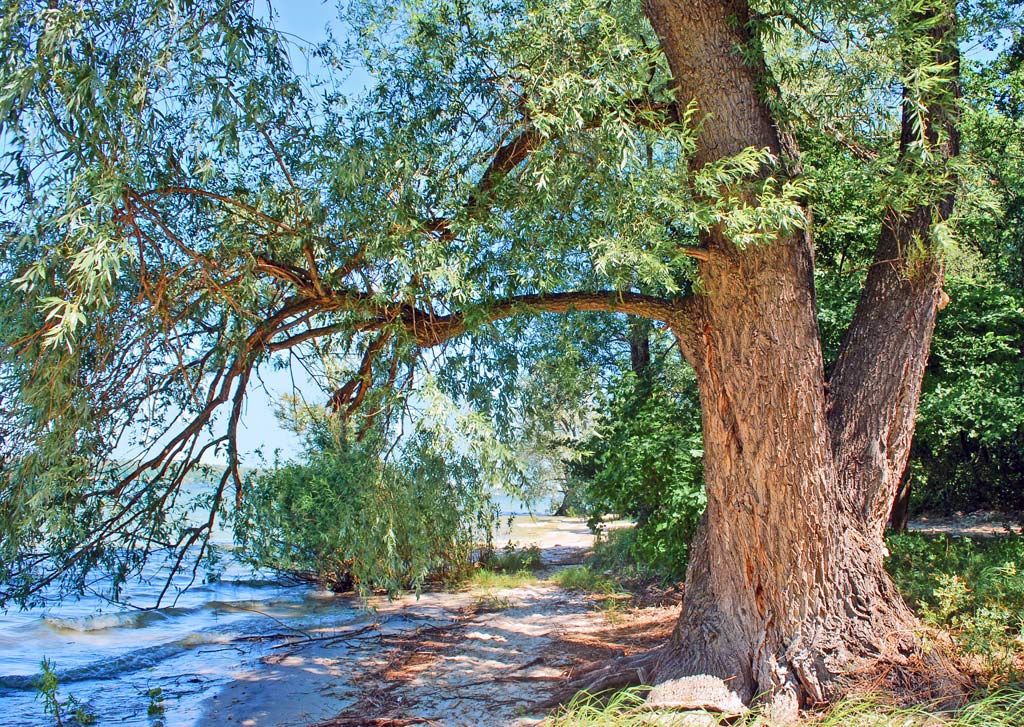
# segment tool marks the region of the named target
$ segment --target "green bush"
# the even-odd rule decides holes
[[[540,570],[543,566],[541,549],[536,545],[532,545],[525,548],[517,548],[510,541],[502,550],[486,549],[480,554],[478,562],[481,567],[496,573],[516,573]]]
[[[1024,653],[1024,569],[1024,537],[965,538],[934,537],[917,534],[891,535],[887,541],[891,554],[887,565],[903,595],[925,623],[949,630],[957,644],[964,652],[983,657],[996,678],[1014,678],[1018,661]]]
[[[1024,488],[1020,487],[1024,474],[1024,359],[1020,356],[1024,338],[1024,298],[1019,291],[996,282],[960,281],[952,277],[946,286],[957,305],[939,317],[921,400],[911,466],[914,483],[912,506],[915,510],[946,512],[977,509],[1024,510]]]
[[[494,516],[485,487],[467,463],[444,456],[432,447],[429,435],[421,434],[408,443],[395,463],[384,460],[382,442],[371,437],[360,443],[322,426],[315,429],[303,461],[283,464],[253,477],[236,517],[236,537],[242,554],[253,564],[310,577],[336,589],[384,588],[391,591],[418,586],[429,578],[454,578],[466,573],[479,540],[489,535]]]
[[[476,568],[465,585],[480,588],[515,588],[537,580],[535,572],[543,568],[541,549],[535,545],[519,549],[510,542],[499,551],[489,547],[484,549],[479,555]]]
[[[585,498],[592,527],[596,527],[602,518],[612,513],[637,520],[636,528],[630,543],[632,554],[640,564],[662,574],[668,580],[684,579],[689,544],[706,502],[703,484],[703,448],[696,388],[690,372],[685,372],[676,383],[656,379],[642,380],[630,373],[624,375],[613,389],[594,438],[585,447],[591,454],[574,467],[575,474],[587,483]]]
[[[551,580],[564,589],[602,595],[610,595],[621,590],[616,582],[586,565],[580,565],[563,569],[553,574]]]

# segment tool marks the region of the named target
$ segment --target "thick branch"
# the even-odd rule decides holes
[[[516,296],[494,303],[484,315],[489,323],[521,314],[536,313],[604,312],[628,314],[659,321],[671,325],[686,315],[685,299],[674,301],[639,294],[611,291],[575,292]],[[400,320],[421,347],[432,347],[463,333],[467,330],[466,316],[460,313],[444,316],[432,316],[416,309],[404,310]]]
[[[844,491],[852,493],[854,506],[867,534],[880,537],[909,455],[919,397],[937,312],[942,302],[943,266],[935,250],[931,226],[947,219],[952,212],[955,190],[952,180],[946,180],[947,192],[940,198],[907,211],[887,209],[874,259],[852,322],[845,336],[830,383],[829,423],[838,472]],[[920,101],[908,88],[904,93],[900,152],[904,166],[920,175],[918,150],[923,141],[939,159],[947,160],[959,153],[956,110],[959,61],[952,10],[939,3],[915,19],[932,44],[929,61],[952,69],[946,83],[933,85],[922,115]],[[909,58],[907,65],[920,64],[921,58]],[[923,139],[917,138],[923,121]]]
[[[685,354],[690,355],[697,350],[702,310],[698,297],[692,295],[676,299],[668,299],[628,292],[608,291],[591,291],[513,296],[493,303],[473,320],[493,322],[515,316],[544,313],[603,312],[628,314],[665,323],[676,335]],[[413,305],[375,306],[368,297],[355,294],[336,293],[332,296],[317,299],[317,305],[323,312],[346,311],[366,316],[361,322],[346,321],[311,328],[265,344],[267,350],[273,352],[283,351],[310,340],[341,333],[367,333],[391,326],[402,327],[423,348],[433,347],[466,332],[469,325],[465,314],[461,312],[445,315],[437,315]],[[277,332],[285,332],[287,328],[279,328]]]
[[[547,140],[546,136],[532,126],[528,127],[496,149],[488,166],[482,175],[474,191],[466,200],[465,211],[470,214],[480,211],[485,205],[492,191],[502,179],[522,163],[534,152],[541,148]],[[667,102],[651,102],[643,100],[628,100],[625,106],[636,115],[638,125],[651,128],[657,124],[648,117],[651,112],[664,113],[667,124],[679,124],[681,117],[676,104]],[[455,234],[450,230],[452,219],[446,217],[432,219],[424,226],[427,233],[440,233],[444,240],[454,239]],[[583,129],[593,129],[600,126],[602,119],[600,115],[595,115],[584,125]]]

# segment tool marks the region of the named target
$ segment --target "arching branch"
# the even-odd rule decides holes
[[[497,147],[488,166],[481,176],[474,191],[466,200],[465,211],[471,215],[480,212],[500,180],[511,172],[548,141],[548,137],[527,122],[526,127],[510,140]],[[633,115],[638,126],[654,128],[681,123],[682,117],[675,102],[656,102],[640,99],[630,99],[624,105]],[[440,234],[443,240],[454,240],[455,234],[451,229],[452,217],[430,219],[424,226],[424,231],[431,234]],[[583,126],[583,130],[591,130],[599,127],[603,120],[601,114],[595,114]],[[661,125],[654,120],[657,114],[663,115],[664,121]]]

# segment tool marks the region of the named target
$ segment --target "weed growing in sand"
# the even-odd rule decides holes
[[[491,594],[486,594],[476,598],[470,606],[470,610],[474,613],[488,613],[506,610],[515,606],[514,602],[508,598]]]

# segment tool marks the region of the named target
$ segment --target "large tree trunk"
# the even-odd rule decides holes
[[[677,628],[654,673],[659,685],[650,697],[658,704],[690,705],[689,681],[675,682],[676,677],[703,674],[721,678],[743,703],[759,695],[770,698],[777,717],[791,716],[799,707],[829,701],[837,694],[836,680],[862,659],[903,660],[915,651],[914,620],[882,566],[883,540],[863,534],[853,496],[839,489],[825,407],[825,385],[814,310],[810,249],[805,237],[794,237],[774,245],[727,253],[723,242],[711,262],[702,264],[703,322],[697,347],[692,340],[685,346],[699,378],[703,415],[707,511],[692,549],[682,612]]]
[[[883,532],[909,458],[919,398],[937,313],[949,301],[942,289],[944,269],[933,238],[932,227],[949,219],[955,202],[953,179],[937,185],[933,178],[929,183],[938,190],[910,210],[887,209],[879,241],[853,320],[844,338],[830,382],[831,401],[829,415],[840,487],[856,492],[862,528],[869,536]],[[925,63],[947,66],[947,84],[926,101],[920,129],[915,116],[915,102],[905,90],[900,145],[901,161],[910,179],[919,161],[922,132],[929,153],[937,159],[949,159],[959,154],[959,134],[956,124],[959,60],[953,11],[937,0],[934,7],[909,20],[924,27],[925,52],[907,50],[906,72]]]
[[[883,304],[870,284],[852,330],[874,335],[865,321],[900,315],[899,345],[883,346],[873,366],[862,370],[859,360],[871,357],[872,341],[850,343],[845,350],[847,364],[877,395],[853,404],[842,397],[831,418],[855,423],[830,426],[829,403],[816,320],[813,273],[813,246],[810,233],[781,236],[775,243],[739,248],[717,230],[703,238],[707,254],[700,264],[702,293],[676,331],[685,356],[696,369],[702,402],[708,506],[692,549],[682,613],[673,637],[648,676],[658,683],[649,700],[660,705],[697,706],[708,701],[693,691],[707,684],[686,678],[702,674],[720,679],[742,703],[764,696],[777,718],[791,718],[799,707],[832,700],[850,669],[881,660],[898,663],[917,653],[916,622],[881,565],[885,552],[882,532],[888,512],[875,501],[893,494],[850,463],[862,461],[861,421],[885,421],[888,452],[909,442],[941,274],[928,273],[912,284],[888,281],[883,287]],[[772,84],[748,27],[749,13],[745,0],[648,0],[646,8],[678,83],[680,104],[695,102],[704,116],[694,168],[752,146],[769,149],[793,169],[797,149],[779,130],[763,97]],[[879,254],[887,256],[890,237],[898,247],[905,228],[887,221]],[[906,455],[897,452],[888,469],[902,468]],[[922,301],[929,302],[931,313],[918,311]]]

